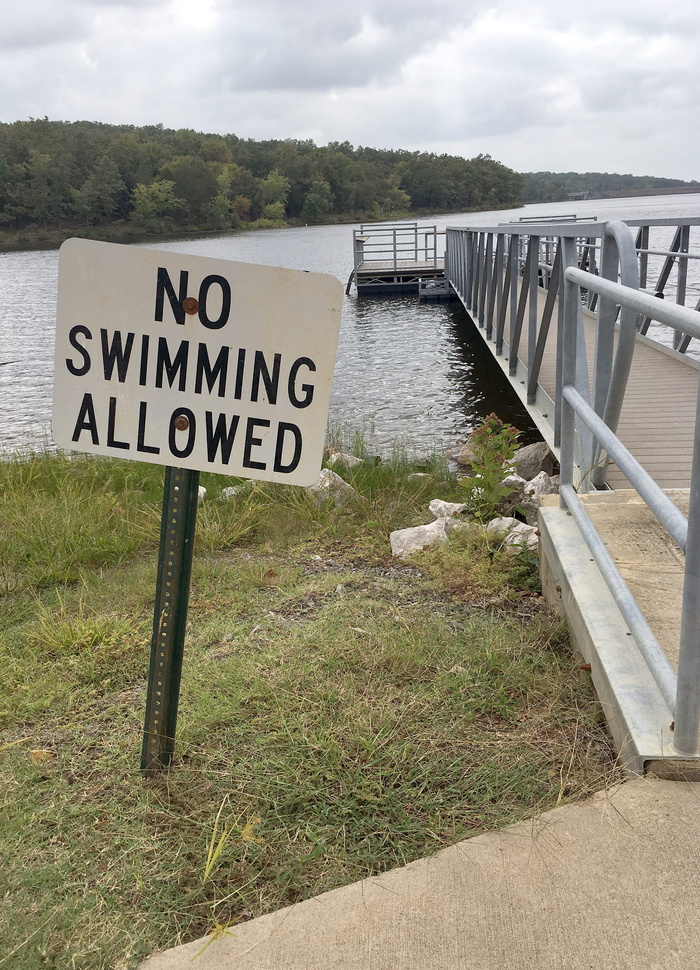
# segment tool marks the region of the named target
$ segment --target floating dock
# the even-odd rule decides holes
[[[348,283],[348,290],[353,280],[359,295],[375,295],[405,292],[419,294],[424,299],[451,299],[452,290],[444,275],[444,258],[442,251],[444,244],[444,231],[438,230],[436,226],[420,226],[416,223],[387,223],[381,224],[363,225],[353,233],[354,268]]]

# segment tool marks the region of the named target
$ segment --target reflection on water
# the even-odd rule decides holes
[[[37,444],[47,439],[53,387],[53,358],[57,272],[57,253],[48,252],[13,253],[0,255],[0,398],[0,446],[13,447],[27,443]]]
[[[426,304],[404,295],[393,297],[370,297],[355,299],[347,314],[352,324],[343,326],[333,389],[332,414],[343,418],[350,426],[372,425],[374,446],[385,452],[395,437],[402,436],[419,452],[445,447],[474,427],[480,417],[494,411],[526,432],[527,441],[537,435],[527,414],[473,328],[461,304]]]
[[[369,446],[377,453],[387,454],[397,436],[402,436],[418,454],[447,447],[474,427],[481,417],[493,411],[523,430],[526,442],[536,435],[525,411],[472,326],[459,303],[419,303],[416,297],[403,295],[380,298],[357,298],[354,292],[345,299],[331,405],[331,420],[364,432]],[[39,444],[48,437],[51,407],[56,288],[58,255],[56,251],[0,254],[0,416],[0,448]],[[331,273],[345,284],[352,268],[352,225],[239,233],[153,244],[148,247],[241,261]],[[648,199],[575,202],[576,215],[620,218],[700,215],[700,195]],[[488,225],[532,215],[573,213],[571,202],[501,212],[443,216],[431,221],[439,225]],[[697,267],[694,263],[690,286],[697,285]]]

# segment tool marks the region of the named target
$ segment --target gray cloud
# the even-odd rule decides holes
[[[395,78],[401,66],[408,58],[429,47],[444,31],[444,22],[440,16],[441,7],[447,15],[456,5],[448,0],[439,0],[427,18],[425,5],[414,2],[400,3],[390,0],[380,5],[364,1],[340,7],[316,1],[294,6],[274,0],[264,0],[262,4],[244,3],[229,4],[223,13],[218,31],[221,42],[211,72],[225,91],[320,91],[330,88],[365,87],[373,82]],[[450,23],[463,20],[470,5],[464,5]]]
[[[593,168],[698,178],[698,111],[695,94],[700,84],[700,9],[693,0],[661,5],[657,0],[591,0],[573,7],[554,0],[525,5],[520,1],[433,0],[428,8],[422,0],[364,0],[342,5],[318,0],[196,0],[29,0],[8,11],[0,35],[0,117],[4,122],[33,116],[186,127],[256,138],[312,137],[319,143],[343,139],[359,144],[473,155],[484,151],[520,170]]]

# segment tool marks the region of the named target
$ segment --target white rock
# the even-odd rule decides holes
[[[519,523],[518,519],[511,517],[496,517],[489,522],[486,526],[487,532],[507,534],[513,531],[513,530]]]
[[[435,518],[450,517],[461,514],[468,506],[463,503],[452,503],[437,499],[433,499],[429,504],[428,508]]]
[[[330,466],[334,466],[336,464],[342,464],[349,468],[362,464],[362,459],[349,454],[339,453],[336,452],[331,454],[327,460],[327,464]]]
[[[207,493],[207,489],[203,486],[200,485],[198,488],[198,502],[203,502],[206,497]]]
[[[313,485],[309,487],[309,491],[321,502],[325,502],[332,498],[336,506],[346,499],[357,494],[356,490],[348,483],[343,480],[338,474],[329,469],[322,469],[318,479]]]
[[[523,497],[521,502],[519,503],[529,522],[534,524],[537,520],[540,496],[554,493],[558,490],[555,484],[547,473],[543,471],[526,483],[523,489]]]
[[[539,442],[528,446],[524,446],[516,451],[513,461],[517,468],[518,473],[527,480],[532,480],[542,469],[550,475],[554,472],[555,459],[545,442]]]
[[[519,521],[518,525],[506,536],[504,545],[510,547],[515,551],[524,547],[535,548],[538,546],[538,531],[536,526],[526,524]]]
[[[225,488],[221,490],[220,496],[222,500],[227,501],[233,499],[235,496],[240,494],[243,490],[241,486],[230,486]]]
[[[392,554],[399,557],[406,557],[414,553],[437,543],[443,543],[448,541],[446,526],[447,520],[443,517],[429,524],[401,530],[396,530],[390,534],[390,539]]]
[[[552,486],[552,480],[546,472],[542,471],[537,475],[525,484],[525,490],[530,494],[549,494],[549,490]]]
[[[513,473],[508,475],[502,480],[500,484],[511,489],[511,491],[522,491],[527,484],[525,479],[518,475]]]
[[[468,442],[463,445],[459,452],[455,457],[458,464],[463,467],[467,468],[471,468],[474,462],[475,456],[471,447]]]

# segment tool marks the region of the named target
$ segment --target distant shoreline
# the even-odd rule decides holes
[[[524,205],[538,205],[555,204],[567,202],[604,200],[626,198],[634,198],[696,194],[700,194],[700,184],[693,186],[684,186],[661,188],[614,190],[585,193],[571,193],[571,197],[565,199],[545,201],[540,199],[531,199],[525,200]]]
[[[0,253],[58,249],[66,239],[74,237],[124,244],[169,241],[190,237],[194,238],[219,236],[272,229],[290,229],[302,227],[306,224],[297,219],[269,224],[269,220],[260,220],[242,225],[237,228],[190,228],[182,226],[158,233],[144,231],[135,226],[122,222],[88,226],[66,226],[42,228],[24,228],[20,230],[8,230],[0,228]],[[420,221],[449,213],[452,209],[389,213],[382,220],[375,219],[363,213],[356,213],[346,216],[339,215],[321,223],[314,223],[314,227],[363,223],[367,224],[388,221]]]

